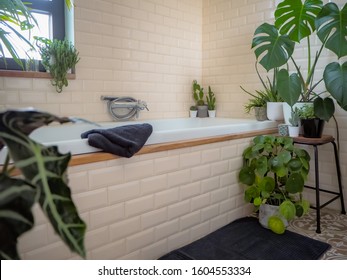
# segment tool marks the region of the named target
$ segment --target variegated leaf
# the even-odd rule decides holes
[[[25,232],[29,230],[33,227],[34,222],[31,208],[35,201],[36,189],[25,181],[20,179],[11,178],[4,174],[0,175],[0,252],[0,259],[19,259],[19,257],[16,246],[18,237]]]
[[[71,191],[67,184],[66,170],[71,156],[70,154],[60,154],[56,146],[50,147],[46,147],[30,139],[27,135],[36,128],[50,123],[56,121],[63,123],[70,120],[66,118],[60,118],[47,113],[43,113],[35,111],[8,111],[0,115],[0,137],[5,143],[13,160],[16,167],[20,169],[22,173],[29,182],[38,188],[39,192],[39,202],[44,212],[49,219],[56,232],[69,247],[73,251],[77,252],[80,256],[85,257],[84,238],[86,226],[80,217],[71,197]]]

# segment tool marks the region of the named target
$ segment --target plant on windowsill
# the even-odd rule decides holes
[[[190,117],[192,118],[196,118],[197,117],[197,113],[198,111],[197,106],[191,106],[190,109]]]
[[[239,87],[251,97],[245,105],[245,112],[248,113],[253,109],[255,113],[255,116],[258,121],[263,121],[268,119],[273,120],[283,120],[283,115],[282,104],[283,100],[279,95],[277,89],[276,77],[277,75],[277,69],[273,69],[273,77],[271,81],[267,75],[265,82],[260,74],[257,67],[257,63],[255,63],[255,67],[257,75],[263,86],[263,90],[256,90],[254,94],[246,90],[241,86]]]
[[[280,234],[284,233],[287,223],[296,216],[300,217],[309,211],[309,202],[303,199],[302,194],[309,170],[310,156],[305,150],[294,146],[292,138],[288,137],[270,136],[258,136],[253,139],[250,146],[245,149],[243,153],[243,166],[239,173],[239,181],[246,186],[244,199],[255,206],[255,210],[260,210],[259,215],[259,221],[265,227],[270,229],[276,233]],[[270,211],[269,215],[263,215]]]
[[[42,60],[42,64],[52,77],[51,83],[55,87],[57,92],[60,93],[62,92],[64,86],[68,86],[68,82],[67,77],[68,72],[73,70],[75,66],[80,60],[78,51],[75,48],[70,41],[66,39],[62,40],[55,39],[51,40],[41,37],[37,37],[38,45]]]
[[[208,116],[208,108],[204,101],[204,89],[198,84],[196,80],[193,80],[193,88],[192,86],[193,93],[193,97],[196,103],[196,105],[198,109],[197,117],[203,118]]]
[[[85,257],[84,239],[86,226],[79,216],[78,211],[71,198],[71,190],[67,184],[68,180],[66,170],[72,154],[60,154],[56,146],[46,147],[32,140],[28,135],[35,129],[56,121],[60,123],[70,122],[69,118],[60,118],[50,114],[34,111],[6,111],[0,114],[0,150],[6,145],[9,153],[0,173],[0,259],[20,259],[17,249],[17,241],[22,234],[33,228],[34,222],[32,211],[32,207],[35,203],[39,204],[53,227],[56,233],[69,248],[81,256]],[[9,166],[11,157],[13,165],[21,171],[23,177],[13,177],[14,168]]]
[[[24,70],[24,65],[20,57],[15,48],[15,43],[20,42],[22,48],[30,50],[34,47],[25,37],[12,26],[13,25],[20,27],[21,30],[29,30],[33,28],[37,23],[30,10],[27,6],[30,2],[25,2],[21,0],[12,0],[10,1],[0,1],[0,19],[1,17],[0,26],[0,58],[4,59],[5,66],[6,64],[5,49],[7,49],[10,55],[19,66]],[[66,5],[70,10],[73,5],[73,0],[65,0]],[[26,52],[27,57],[30,59],[30,55]],[[8,28],[9,32],[5,30]]]
[[[206,100],[208,108],[208,116],[212,118],[216,116],[216,104],[215,106],[216,100],[215,95],[212,91],[210,85],[209,88],[208,95],[206,96]]]
[[[321,0],[307,0],[303,2],[300,0],[285,0],[279,3],[275,11],[275,21],[274,25],[266,23],[261,25],[256,29],[252,43],[252,47],[260,64],[268,71],[275,68],[284,66],[285,68],[280,70],[277,81],[279,93],[288,104],[288,100],[305,102],[312,101],[322,93],[315,92],[320,84],[323,80],[327,91],[335,99],[342,109],[347,110],[347,99],[346,95],[347,89],[347,62],[342,63],[329,61],[325,62],[320,59],[324,49],[334,53],[339,59],[347,56],[347,3],[340,10],[337,4],[331,2],[324,5]],[[301,67],[296,61],[293,56],[295,47],[301,48],[300,43],[304,40],[308,41],[305,47],[307,53],[306,57],[307,67]],[[326,63],[324,68],[323,76],[317,78],[317,73],[316,68],[318,64],[323,65]],[[318,51],[312,56],[314,46],[310,44],[315,41],[320,41],[321,45]],[[323,111],[326,106],[325,101],[314,104],[318,111]],[[294,66],[296,73],[289,74],[288,67],[289,62]],[[307,69],[306,79],[304,74],[302,69]]]

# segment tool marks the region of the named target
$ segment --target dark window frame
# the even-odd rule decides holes
[[[30,5],[27,6],[35,12],[39,12],[48,13],[52,15],[52,34],[54,39],[58,39],[63,40],[65,37],[65,5],[64,7],[65,0],[54,0],[50,1],[44,0],[30,0]],[[6,65],[3,59],[0,59],[0,70],[9,70],[26,71],[11,58],[6,58]],[[39,71],[46,72],[40,61]],[[26,60],[22,59],[23,66]],[[22,0],[22,2],[26,2],[29,0]]]

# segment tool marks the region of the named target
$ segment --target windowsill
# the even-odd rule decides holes
[[[52,78],[50,74],[51,73],[44,72],[26,71],[6,70],[0,70],[0,77],[11,77],[30,78],[49,79],[51,79]],[[73,73],[69,74],[71,73],[67,74],[67,79],[72,80],[76,79],[76,74]]]

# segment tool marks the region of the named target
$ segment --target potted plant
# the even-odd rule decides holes
[[[190,117],[192,118],[196,118],[197,116],[197,109],[198,111],[197,106],[194,106],[194,105],[190,107]]]
[[[209,117],[215,117],[216,113],[215,108],[216,99],[214,93],[212,91],[210,85],[209,87],[208,96],[206,96],[206,100],[208,108],[208,113]]]
[[[290,137],[295,137],[299,136],[300,126],[300,118],[299,109],[297,108],[291,108],[291,118],[290,116],[289,121],[290,125],[288,127],[288,132]]]
[[[25,69],[23,62],[20,57],[16,50],[15,45],[16,43],[20,42],[23,49],[27,48],[27,46],[30,51],[34,47],[25,37],[12,26],[13,24],[20,27],[22,31],[31,29],[38,24],[35,18],[32,14],[30,8],[30,2],[26,2],[21,0],[13,0],[9,1],[0,1],[0,19],[1,17],[0,26],[0,57],[4,59],[5,64],[6,66],[6,59],[4,50],[3,46],[7,49],[11,56],[18,65],[23,69]],[[72,0],[64,0],[69,10],[73,4]],[[31,59],[30,55],[26,52],[28,59]],[[7,28],[10,32],[6,31]]]
[[[309,202],[303,199],[302,194],[309,170],[310,156],[305,150],[294,146],[292,138],[288,137],[274,136],[257,136],[252,140],[251,145],[244,150],[243,155],[243,166],[239,173],[239,181],[246,186],[244,195],[246,201],[252,203],[255,207],[255,211],[260,209],[259,220],[262,225],[269,228],[275,232],[280,234],[284,232],[287,221],[292,219],[296,216],[299,217],[308,212],[309,206]],[[276,213],[264,218],[263,214],[268,213],[267,208],[275,208]]]
[[[33,227],[34,222],[31,208],[37,201],[56,232],[70,249],[85,258],[84,239],[86,226],[79,216],[77,209],[71,198],[71,191],[67,183],[66,171],[71,154],[60,154],[57,147],[46,147],[32,140],[28,135],[37,128],[55,121],[62,123],[71,121],[67,118],[60,118],[50,114],[33,111],[6,111],[0,114],[0,150],[6,145],[9,152],[6,160],[0,172],[0,229],[1,234],[0,243],[0,259],[19,259],[17,248],[17,239],[24,233]],[[14,168],[10,168],[10,155],[14,166],[20,170],[23,176],[19,178],[11,176]]]
[[[194,80],[193,83],[193,97],[196,103],[198,110],[197,116],[201,118],[208,117],[208,108],[204,101],[204,92],[202,87],[198,84],[196,80]]]
[[[333,100],[330,98],[325,98],[324,101],[321,97],[317,97],[314,101],[314,106],[312,106],[305,104],[298,110],[298,114],[300,118],[301,128],[302,126],[303,137],[312,138],[320,138],[322,135],[325,123],[329,121],[333,114],[335,109]],[[323,108],[323,111],[318,109]],[[322,103],[321,105],[318,103]]]
[[[273,69],[273,76],[272,80],[267,76],[265,81],[261,76],[258,70],[256,61],[255,67],[257,74],[263,86],[263,90],[256,90],[254,94],[246,90],[240,85],[241,89],[252,97],[245,106],[246,113],[249,113],[252,108],[255,112],[256,119],[261,121],[269,119],[275,121],[279,121],[283,120],[283,108],[282,106],[283,102],[282,98],[278,95],[277,88],[277,83],[276,78],[278,69]]]
[[[256,94],[252,94],[252,93],[246,91],[252,98],[249,99],[247,104],[245,104],[244,109],[245,107],[245,112],[249,114],[253,109],[254,111],[254,112],[256,120],[261,121],[267,120],[266,103],[266,101],[264,97],[265,96],[265,92],[264,91],[256,90]],[[245,91],[242,87],[241,88]]]
[[[287,66],[279,72],[277,79],[279,93],[286,102],[289,98],[296,102],[299,101],[312,101],[322,93],[316,92],[317,86],[323,81],[326,89],[330,94],[344,110],[347,110],[347,100],[346,96],[347,88],[347,84],[343,81],[347,81],[347,61],[342,64],[336,61],[327,63],[323,72],[323,76],[317,78],[319,71],[315,71],[321,57],[323,50],[328,50],[334,53],[339,59],[347,56],[347,29],[346,25],[347,21],[347,3],[340,9],[335,3],[331,2],[324,5],[321,0],[306,0],[303,2],[300,0],[285,0],[279,3],[275,11],[275,21],[274,25],[267,23],[262,24],[256,29],[252,43],[252,47],[260,64],[268,71],[275,68],[287,65],[290,61],[296,72],[289,74]],[[299,47],[302,40],[307,40],[307,61],[307,67],[301,67],[293,57],[295,47]],[[326,105],[325,100],[322,100],[314,105],[318,111],[325,110]],[[313,47],[310,43],[314,41],[320,41],[321,45],[317,52],[313,53]],[[302,69],[307,69],[306,79]],[[310,37],[318,37],[317,40]]]
[[[51,74],[52,78],[52,85],[56,87],[56,92],[61,93],[64,86],[68,86],[67,73],[72,70],[79,61],[79,54],[71,42],[66,39],[63,40],[53,39],[53,41],[45,38],[35,38],[39,41],[37,44],[39,48],[42,60],[42,63],[46,70]]]

